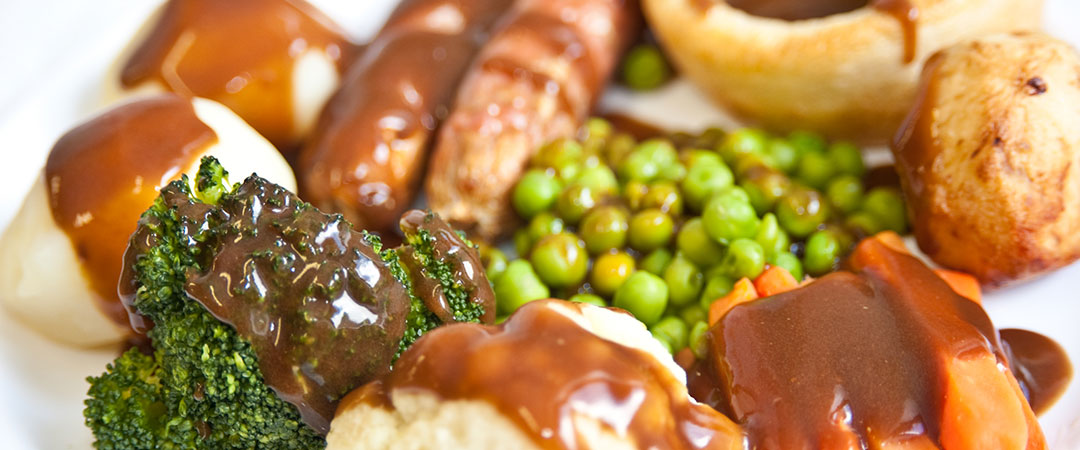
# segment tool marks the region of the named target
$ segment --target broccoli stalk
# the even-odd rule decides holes
[[[228,323],[221,321],[185,291],[190,276],[208,268],[221,243],[211,245],[228,232],[218,205],[238,201],[238,185],[229,186],[225,170],[212,158],[204,158],[191,192],[188,178],[171,183],[143,215],[124,263],[134,264],[134,299],[128,299],[130,309],[153,325],[146,332],[153,345],[153,355],[144,355],[134,348],[119,356],[101,376],[87,378],[90,384],[84,416],[99,449],[184,448],[243,449],[260,448],[301,449],[325,447],[324,438],[304,422],[296,406],[280,398],[266,382],[260,369],[257,348]],[[408,303],[404,320],[404,335],[397,346],[397,355],[427,331],[443,323],[412,287],[418,282],[443,284],[451,301],[453,321],[489,319],[483,309],[491,309],[490,302],[468,301],[470,294],[479,298],[491,292],[486,280],[474,287],[453,279],[453,273],[436,253],[436,238],[427,233],[409,238],[412,249],[384,249],[376,236],[364,233],[364,240],[382,259],[395,279],[403,286],[408,298],[396,299]],[[421,260],[425,274],[412,273],[399,262],[403,256]],[[298,211],[311,207],[303,203]],[[265,203],[271,199],[255,199]],[[416,280],[417,276],[432,278]]]

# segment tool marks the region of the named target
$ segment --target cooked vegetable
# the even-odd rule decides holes
[[[229,185],[224,169],[213,158],[205,158],[191,189],[186,178],[168,185],[140,221],[124,259],[128,264],[121,286],[134,326],[150,338],[154,354],[145,355],[133,348],[122,355],[99,376],[91,378],[84,414],[100,448],[319,448],[338,397],[374,375],[388,370],[391,360],[423,333],[447,321],[494,321],[493,297],[484,275],[465,276],[460,269],[465,262],[481,266],[470,245],[434,216],[416,211],[406,214],[401,223],[409,245],[385,250],[375,235],[353,233],[341,217],[322,214],[283,189],[255,176],[238,185]],[[258,331],[256,317],[272,322],[283,343],[268,344],[266,330]],[[351,304],[379,317],[379,326],[352,316]],[[445,307],[434,309],[429,287],[437,285]],[[324,381],[314,388],[296,390],[296,383],[307,383],[313,375]],[[305,367],[303,375],[294,374],[293,367]],[[231,280],[226,289],[214,283]]]
[[[699,134],[677,133],[638,142],[603,119],[591,119],[579,133],[580,141],[560,139],[541,147],[515,193],[540,179],[554,186],[563,186],[548,207],[521,215],[529,224],[514,234],[519,257],[530,261],[536,275],[524,278],[540,283],[534,293],[566,298],[581,294],[595,295],[625,308],[650,323],[676,317],[689,326],[706,318],[706,312],[715,300],[729,293],[736,279],[753,278],[774,266],[801,282],[805,266],[813,275],[832,270],[836,262],[850,251],[855,240],[878,230],[881,219],[895,222],[895,212],[905,206],[886,186],[867,203],[860,176],[865,170],[860,149],[844,141],[831,142],[812,132],[797,132],[780,137],[759,129],[745,128],[726,133],[712,128]],[[500,299],[500,306],[513,308],[525,299],[507,282],[495,284],[507,299]],[[566,247],[553,244],[573,241],[574,234],[583,242],[588,257],[571,261]],[[809,167],[814,183],[828,189],[820,192],[799,179],[800,167]],[[639,294],[629,292],[636,283],[650,290]],[[587,265],[586,277],[578,270]]]

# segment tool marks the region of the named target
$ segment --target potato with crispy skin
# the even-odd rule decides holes
[[[1062,267],[1080,257],[1080,56],[1066,44],[1042,34],[1020,33],[990,36],[951,47],[934,56],[924,68],[918,100],[894,140],[893,150],[920,248],[937,263],[976,275],[982,283],[995,286],[1035,276]]]

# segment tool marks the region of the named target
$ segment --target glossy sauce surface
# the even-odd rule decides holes
[[[745,427],[756,448],[867,448],[914,439],[940,444],[950,381],[959,362],[988,357],[999,362],[980,375],[1003,381],[1005,356],[989,318],[979,305],[954,293],[947,284],[916,258],[890,250],[874,238],[862,241],[848,262],[852,272],[840,271],[825,276],[802,288],[734,307],[710,332],[711,368],[720,381],[717,388],[726,404],[718,405]],[[697,388],[695,394],[718,397],[707,389]],[[1028,434],[1031,443],[1041,441],[1041,434]],[[1002,405],[1015,405],[1015,400],[1000,399]]]
[[[432,214],[416,209],[404,214],[400,221],[400,228],[408,238],[409,246],[400,247],[401,263],[409,273],[414,294],[423,300],[427,309],[435,314],[441,322],[446,323],[473,321],[478,319],[483,323],[493,323],[495,319],[495,298],[478,253],[473,249],[446,223]],[[463,316],[462,312],[468,309],[464,303],[482,304],[484,313],[480,318]],[[452,279],[455,286],[467,288],[461,292],[448,291],[439,279]],[[444,271],[449,277],[431,273],[433,270]],[[421,259],[421,254],[431,261],[426,264]]]
[[[220,320],[229,324],[253,344],[265,380],[281,398],[297,406],[306,424],[323,433],[327,432],[338,400],[353,388],[389,370],[405,330],[405,318],[409,308],[408,291],[392,275],[390,269],[360,233],[353,232],[341,217],[323,214],[280,187],[260,179],[250,179],[210,214],[217,232],[211,244],[213,259],[203,264],[204,273],[188,273],[187,293]]]
[[[1066,353],[1060,345],[1049,338],[1037,333],[1020,329],[1001,329],[1000,338],[1010,361],[1010,369],[1018,381],[1033,410],[1037,413],[1044,413],[1063,394],[1072,378],[1073,368]]]
[[[327,103],[312,139],[302,150],[300,170],[305,197],[321,208],[342,212],[356,226],[376,231],[390,231],[403,211],[412,203],[422,175],[428,145],[438,124],[447,114],[460,78],[482,43],[485,32],[511,2],[507,0],[410,0],[400,4],[380,33],[348,71],[341,88]]]
[[[396,389],[417,389],[430,392],[445,400],[469,399],[488,402],[513,422],[540,447],[550,449],[581,449],[583,442],[574,426],[574,418],[590,417],[601,423],[605,429],[625,438],[640,448],[728,448],[743,437],[730,421],[712,409],[690,402],[681,383],[650,354],[603,339],[587,331],[555,307],[575,313],[578,305],[556,300],[544,300],[527,303],[499,327],[465,324],[443,327],[432,332],[404,353],[392,372],[379,382],[354,393],[349,400],[385,407],[391,404],[385,396]]]
[[[820,18],[851,11],[870,6],[895,18],[901,25],[904,42],[904,63],[913,61],[916,49],[918,9],[910,0],[722,0],[731,6],[753,15],[792,21]],[[717,0],[697,0],[705,9]]]
[[[119,323],[127,324],[127,316],[117,296],[117,281],[121,272],[124,250],[140,216],[153,202],[158,190],[191,166],[204,149],[218,140],[216,134],[197,117],[190,101],[172,94],[165,94],[119,106],[71,130],[59,139],[49,154],[44,171],[52,215],[57,225],[70,237],[103,311]]]
[[[295,62],[308,50],[322,50],[342,68],[354,49],[324,16],[302,0],[170,0],[145,39],[122,68],[121,84],[130,88],[148,81],[158,81],[168,89],[184,96],[195,96],[213,99],[229,107],[280,148],[291,144],[294,138],[293,97],[293,75]]]

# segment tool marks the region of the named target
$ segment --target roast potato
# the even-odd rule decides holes
[[[983,284],[994,286],[1035,276],[1064,266],[1080,257],[1080,57],[1067,44],[1039,33],[1015,33],[989,36],[954,46],[934,55],[923,70],[918,99],[892,144],[919,247],[938,264],[975,274]]]

